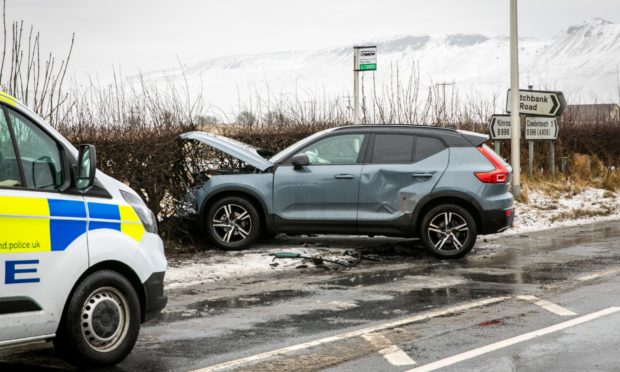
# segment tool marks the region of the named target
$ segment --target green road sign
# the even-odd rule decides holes
[[[364,71],[376,70],[377,68],[376,62],[371,64],[360,64],[359,69],[359,70]]]

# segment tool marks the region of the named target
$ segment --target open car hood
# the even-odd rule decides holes
[[[274,164],[264,158],[261,154],[269,155],[269,152],[241,142],[222,136],[200,131],[195,131],[186,133],[180,135],[181,138],[187,140],[196,140],[236,158],[247,164],[252,166],[264,172]]]

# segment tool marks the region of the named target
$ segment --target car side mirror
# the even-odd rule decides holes
[[[94,145],[80,145],[76,173],[75,185],[77,190],[82,192],[86,192],[93,186],[95,178],[96,168],[96,153]]]
[[[302,168],[304,166],[310,165],[310,161],[307,155],[302,153],[303,154],[297,154],[292,157],[291,162],[294,167],[294,169],[298,170]]]

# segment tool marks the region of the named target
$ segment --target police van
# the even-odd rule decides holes
[[[42,119],[10,95],[0,92],[0,240],[0,348],[28,342],[52,340],[59,354],[75,364],[83,366],[101,366],[115,364],[127,356],[135,344],[141,324],[159,313],[167,301],[162,286],[167,263],[162,241],[158,235],[155,217],[138,195],[124,184],[96,170],[95,147],[83,144],[78,150]]]

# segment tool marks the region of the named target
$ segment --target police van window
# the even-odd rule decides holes
[[[371,162],[374,163],[412,163],[414,141],[415,137],[411,135],[397,134],[377,134],[375,136],[373,152]]]
[[[8,125],[4,114],[0,108],[0,187],[13,187],[20,186],[21,181],[18,164],[13,145]]]
[[[445,149],[445,146],[442,141],[437,138],[420,136],[417,140],[415,152],[415,160],[416,162],[427,158]]]
[[[24,173],[25,182],[28,188],[47,190],[55,190],[60,188],[63,184],[65,176],[63,172],[61,158],[57,143],[46,133],[28,119],[19,113],[9,109],[8,112],[11,122]]]

